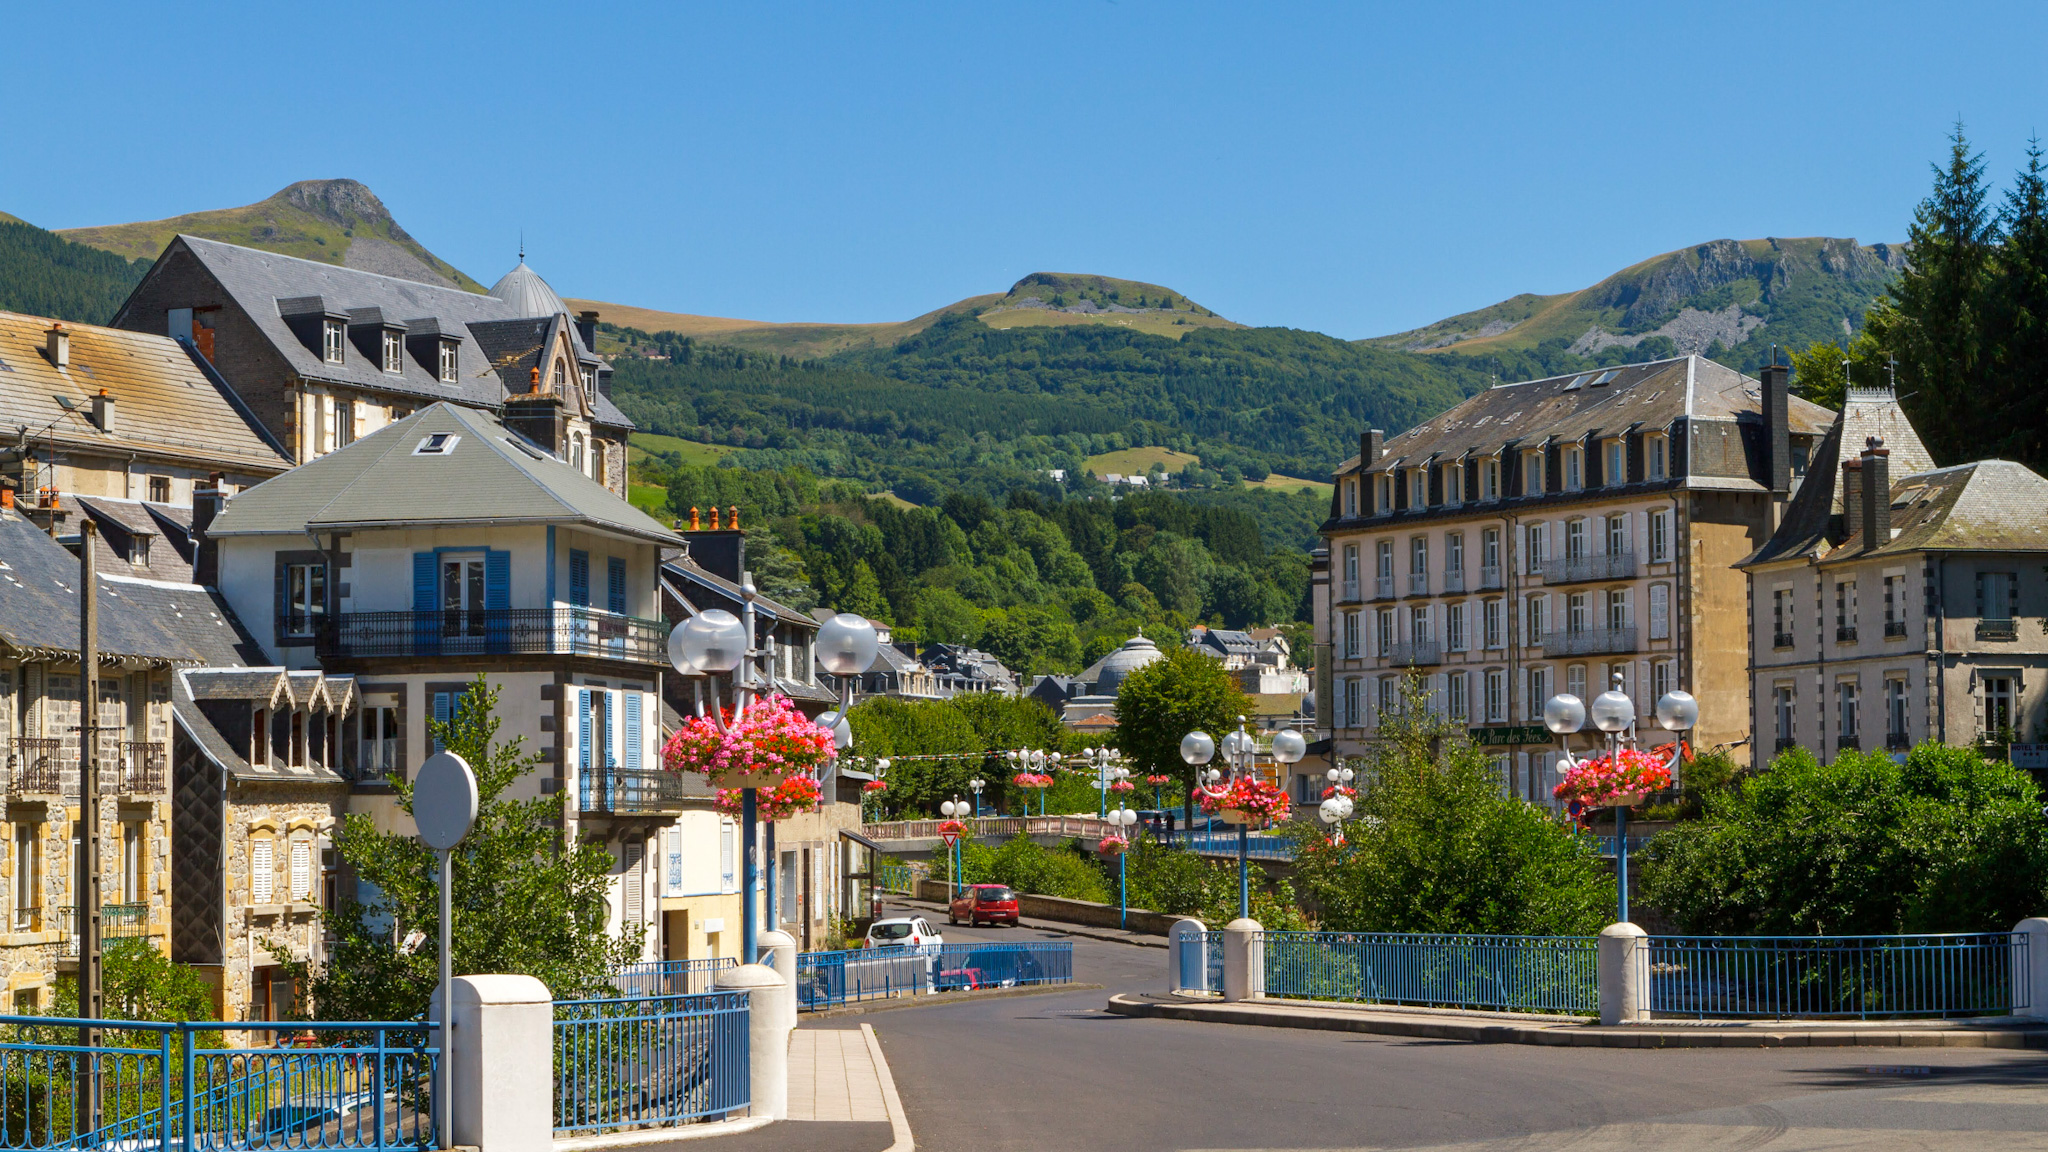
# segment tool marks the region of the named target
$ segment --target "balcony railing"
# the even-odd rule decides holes
[[[101,937],[103,942],[119,939],[139,939],[148,936],[148,905],[142,902],[103,904],[101,911]],[[75,959],[80,953],[80,936],[76,922],[76,909],[69,904],[55,909],[55,926],[59,934],[59,957]]]
[[[679,774],[660,769],[636,769],[609,768],[584,775],[580,783],[580,811],[587,813],[637,814],[671,813],[683,810],[690,798],[683,792],[683,779]]]
[[[1482,566],[1480,570],[1480,589],[1485,590],[1500,590],[1503,586],[1503,573],[1501,567],[1495,566]]]
[[[1465,575],[1463,569],[1447,570],[1443,573],[1443,591],[1447,594],[1463,593],[1465,589]]]
[[[1775,632],[1773,638],[1774,648],[1790,648],[1795,646],[1795,635],[1787,632]]]
[[[1347,579],[1342,582],[1341,597],[1341,602],[1348,603],[1354,603],[1360,601],[1360,582],[1355,579]]]
[[[1855,642],[1858,637],[1858,629],[1854,624],[1845,626],[1838,626],[1835,631],[1835,638],[1838,643],[1844,643]]]
[[[1593,628],[1546,633],[1543,637],[1541,646],[1546,656],[1562,656],[1629,653],[1637,650],[1637,629],[1633,626],[1616,628]]]
[[[122,744],[121,766],[119,792],[135,795],[160,793],[165,790],[167,783],[167,757],[164,744],[152,741],[129,741]]]
[[[1902,620],[1896,621],[1886,621],[1884,635],[1888,638],[1906,637],[1907,633],[1907,624]]]
[[[2004,642],[2014,641],[2018,638],[2015,621],[2011,619],[1984,618],[1978,621],[1975,631],[1976,639],[1983,641]]]
[[[60,757],[60,739],[55,737],[17,737],[12,741],[8,787],[10,795],[55,794],[62,790],[62,761]]]
[[[1796,738],[1780,736],[1775,740],[1775,750],[1781,752],[1797,746]]]
[[[1545,562],[1541,568],[1545,585],[1634,578],[1637,570],[1637,558],[1633,551],[1581,556],[1554,557]]]
[[[1408,581],[1408,596],[1425,596],[1430,594],[1430,586],[1429,577],[1426,572],[1411,572]]]
[[[1390,576],[1380,576],[1375,578],[1375,599],[1388,599],[1394,597],[1394,578]]]
[[[422,657],[459,655],[534,654],[577,655],[656,665],[664,663],[667,623],[577,607],[377,612],[336,614],[318,645],[323,656],[352,657]]]
[[[1904,732],[1889,732],[1887,736],[1886,747],[1888,751],[1903,751],[1910,750],[1911,744],[1909,735]]]
[[[1390,665],[1398,667],[1435,665],[1441,662],[1441,646],[1436,640],[1413,640],[1383,649],[1383,657]]]

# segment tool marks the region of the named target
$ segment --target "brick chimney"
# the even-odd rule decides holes
[[[520,435],[551,454],[562,455],[566,440],[562,398],[556,394],[536,392],[509,396],[505,400],[502,419],[508,429]]]
[[[1382,430],[1374,429],[1361,434],[1360,443],[1361,466],[1369,467],[1377,462],[1384,454],[1384,434]]]
[[[111,435],[115,433],[116,402],[103,387],[92,400],[92,420],[102,433]]]
[[[62,324],[53,322],[46,334],[46,354],[52,365],[60,369],[68,369],[69,349],[69,335]]]
[[[1761,370],[1762,394],[1762,413],[1765,435],[1765,485],[1774,496],[1782,498],[1790,494],[1791,460],[1789,433],[1789,366],[1774,363]]]
[[[222,509],[225,498],[222,486],[223,473],[212,472],[204,488],[194,488],[191,536],[195,546],[194,557],[193,582],[205,586],[217,586],[219,579],[219,547],[208,530]]]
[[[1863,551],[1867,552],[1884,546],[1890,542],[1890,516],[1888,451],[1879,437],[1868,437],[1866,447],[1860,459],[1862,476],[1861,529],[1863,536]]]
[[[1840,496],[1843,508],[1843,531],[1845,536],[1860,531],[1863,523],[1862,514],[1863,493],[1862,466],[1860,459],[1851,458],[1841,463],[1842,478]]]
[[[596,351],[595,337],[599,320],[599,312],[592,310],[579,311],[576,326],[582,337],[585,347],[592,352]]]

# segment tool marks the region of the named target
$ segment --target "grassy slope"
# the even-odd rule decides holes
[[[1154,463],[1160,464],[1169,475],[1177,473],[1189,463],[1200,464],[1198,456],[1161,447],[1151,446],[1099,454],[1086,459],[1085,466],[1099,478],[1113,472],[1121,475],[1146,474]],[[1294,492],[1306,487],[1325,495],[1333,487],[1329,482],[1281,475],[1274,473],[1262,480],[1244,482],[1247,488],[1267,488],[1285,492]]]
[[[720,458],[737,450],[725,445],[709,444],[651,432],[635,432],[631,434],[629,460],[637,460],[642,453],[675,454],[681,463],[700,466],[715,465]]]
[[[330,214],[306,208],[290,199],[295,184],[260,202],[239,207],[191,213],[162,220],[59,230],[65,238],[130,258],[155,259],[172,238],[182,233],[338,265],[345,264],[345,255],[356,234],[375,237],[395,244],[467,290],[481,292],[483,287],[414,240],[369,196],[374,209],[361,215]],[[305,184],[350,183],[354,182],[301,182]]]
[[[653,334],[667,331],[749,351],[812,358],[854,349],[884,347],[924,330],[942,315],[988,305],[1002,298],[998,294],[969,298],[906,321],[863,324],[841,324],[802,322],[779,323],[669,312],[593,300],[565,299],[565,305],[574,310],[596,310],[603,321]]]

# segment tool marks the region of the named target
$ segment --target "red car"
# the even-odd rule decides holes
[[[1016,893],[1006,886],[995,884],[978,884],[965,889],[950,902],[949,921],[956,925],[965,920],[971,926],[987,920],[990,924],[1005,922],[1015,927],[1019,922],[1019,907]]]

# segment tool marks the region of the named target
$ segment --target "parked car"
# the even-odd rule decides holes
[[[916,948],[935,952],[943,943],[943,937],[922,917],[896,917],[877,921],[870,926],[865,943],[866,948]]]
[[[992,924],[1006,922],[1014,927],[1019,921],[1019,905],[1017,894],[1005,884],[976,884],[965,889],[950,902],[949,921],[957,926],[964,918],[970,926],[986,921]]]

